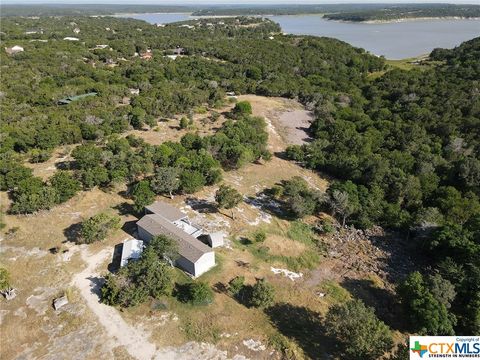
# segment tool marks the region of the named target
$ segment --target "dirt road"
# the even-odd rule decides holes
[[[116,309],[107,305],[100,303],[99,298],[100,275],[97,271],[98,266],[111,256],[111,250],[105,249],[93,255],[89,254],[88,249],[83,249],[81,255],[87,266],[83,271],[74,276],[72,283],[79,289],[81,294],[89,308],[97,317],[100,323],[104,328],[107,335],[114,340],[114,347],[119,346],[124,346],[127,351],[133,358],[141,360],[150,360],[155,357],[156,350],[156,346],[148,341],[149,334],[126,323],[124,319],[118,313]]]

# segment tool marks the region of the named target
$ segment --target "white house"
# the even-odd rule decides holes
[[[203,232],[199,226],[190,222],[186,214],[174,207],[164,202],[157,202],[145,208],[146,215],[141,218],[137,223],[138,237],[146,242],[150,241],[154,236],[165,235],[177,241],[179,257],[176,261],[176,265],[193,276],[198,277],[210,269],[215,265],[215,253],[211,248],[197,239]]]
[[[63,40],[70,41],[79,41],[79,38],[73,37],[66,37],[64,38],[63,39]]]
[[[143,250],[143,241],[135,239],[131,239],[124,241],[123,245],[122,250],[120,265],[122,267],[126,265],[127,265],[130,260],[135,260],[139,259]]]

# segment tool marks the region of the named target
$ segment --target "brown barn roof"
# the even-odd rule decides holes
[[[136,224],[154,236],[159,235],[166,235],[176,240],[178,244],[178,251],[181,256],[194,263],[202,256],[206,253],[212,252],[213,250],[203,243],[168,221],[163,217],[157,214],[147,214],[138,221]]]

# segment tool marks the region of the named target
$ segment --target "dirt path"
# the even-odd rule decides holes
[[[156,350],[156,346],[148,341],[149,335],[143,331],[127,324],[115,308],[100,303],[98,294],[99,290],[100,280],[97,270],[98,266],[111,256],[111,250],[105,249],[93,255],[89,254],[86,248],[81,253],[83,260],[87,263],[87,267],[81,272],[74,276],[72,283],[79,289],[82,296],[90,309],[97,317],[100,323],[105,329],[107,335],[114,340],[116,346],[124,346],[127,351],[133,358],[141,360],[150,360],[155,356]]]

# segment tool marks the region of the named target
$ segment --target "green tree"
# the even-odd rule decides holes
[[[119,228],[121,219],[118,216],[105,213],[100,213],[91,217],[83,222],[81,227],[80,238],[81,242],[89,244],[94,242],[103,240],[107,237],[110,232]]]
[[[243,199],[242,195],[235,189],[227,185],[221,185],[219,189],[215,192],[215,200],[217,204],[218,208],[232,209],[232,213],[231,217],[234,219],[234,215],[233,208],[237,206]]]
[[[69,172],[65,171],[57,171],[49,180],[51,186],[58,194],[59,198],[59,202],[62,203],[68,200],[74,196],[79,191],[81,187],[79,181],[74,178]]]
[[[180,187],[182,191],[188,194],[194,193],[198,191],[206,184],[206,180],[203,174],[196,170],[186,170],[180,173]]]
[[[188,302],[194,305],[207,305],[212,303],[214,299],[214,295],[212,290],[207,284],[203,282],[196,281],[186,285],[184,293],[181,296],[182,301]]]
[[[437,300],[430,291],[422,276],[419,272],[413,272],[407,278],[398,288],[398,292],[410,320],[411,327],[413,331],[423,334],[443,336],[454,334],[453,326],[456,324],[456,318],[451,314],[449,314],[444,304]]]
[[[153,237],[150,241],[148,247],[152,249],[157,255],[161,259],[167,260],[171,262],[175,261],[179,257],[178,250],[178,243],[171,238],[164,235],[159,235]]]
[[[169,194],[172,199],[173,197],[172,193],[178,190],[180,186],[179,173],[179,169],[172,167],[160,167],[156,169],[155,174],[151,181],[151,187],[153,191],[157,194]]]
[[[154,202],[155,198],[155,194],[151,189],[149,181],[143,180],[137,183],[133,188],[131,194],[134,201],[134,208],[138,213],[142,212],[145,207],[146,206]]]
[[[332,306],[327,313],[325,321],[325,327],[328,334],[333,337],[341,343],[345,355],[350,359],[366,360],[375,359],[381,356],[386,352],[390,350],[393,344],[391,331],[385,324],[376,317],[372,308],[367,307],[359,300],[353,300],[346,303]]]
[[[273,305],[275,297],[275,288],[264,279],[258,279],[254,285],[252,289],[251,297],[250,302],[252,306],[260,308],[265,308]]]

